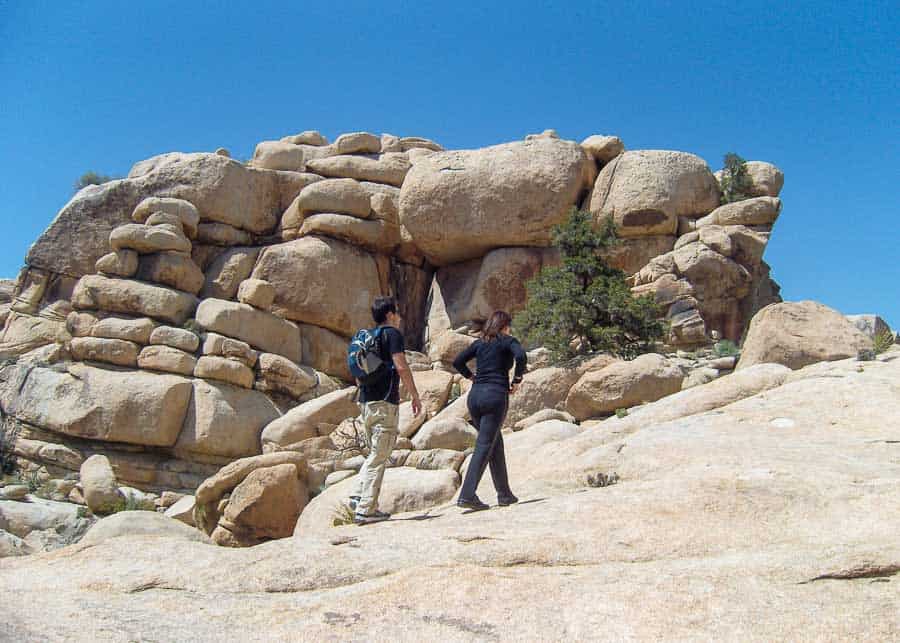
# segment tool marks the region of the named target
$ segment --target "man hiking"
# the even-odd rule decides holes
[[[410,394],[413,414],[417,416],[421,411],[421,401],[404,353],[404,339],[400,330],[403,319],[397,312],[396,301],[391,297],[377,297],[372,306],[372,315],[376,324],[374,352],[383,364],[384,373],[372,381],[359,382],[359,398],[362,420],[369,452],[359,472],[356,494],[350,497],[351,507],[355,506],[355,523],[366,524],[390,519],[390,514],[378,510],[378,499],[386,465],[398,437],[399,406],[400,400],[399,386],[401,381]]]

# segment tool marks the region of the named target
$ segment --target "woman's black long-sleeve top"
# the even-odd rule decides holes
[[[476,373],[473,380],[476,385],[497,385],[509,390],[509,373],[514,361],[516,366],[513,380],[515,384],[521,381],[527,367],[527,358],[524,350],[516,338],[509,335],[499,335],[491,341],[477,340],[455,358],[452,366],[461,374],[468,379],[473,379],[473,374],[466,364],[472,359],[476,357]]]

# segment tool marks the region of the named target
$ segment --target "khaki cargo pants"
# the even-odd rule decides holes
[[[365,437],[369,450],[369,454],[359,471],[357,493],[360,497],[356,510],[358,514],[369,515],[378,510],[378,498],[387,462],[396,443],[398,435],[399,406],[385,401],[374,401],[360,404]]]

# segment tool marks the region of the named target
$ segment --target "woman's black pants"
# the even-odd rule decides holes
[[[508,408],[508,390],[501,386],[482,386],[474,385],[470,391],[467,402],[473,425],[477,428],[478,434],[473,455],[467,470],[466,476],[459,495],[460,499],[470,500],[474,498],[485,467],[489,465],[494,486],[499,498],[513,496],[509,486],[501,428]]]

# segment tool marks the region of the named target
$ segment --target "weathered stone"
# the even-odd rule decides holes
[[[850,357],[856,357],[859,351],[872,349],[872,340],[859,330],[852,322],[835,310],[814,301],[773,303],[759,311],[751,321],[737,367],[738,371],[759,363],[778,363],[795,370],[817,362],[838,360]]]
[[[650,150],[624,152],[603,168],[594,187],[590,209],[597,223],[608,216],[612,216],[622,237],[675,234],[679,216],[699,217],[712,211],[719,203],[719,190],[717,182],[704,161],[695,155],[682,152]]]
[[[88,507],[93,512],[99,514],[111,513],[121,508],[124,498],[118,488],[113,470],[107,457],[101,454],[96,454],[86,459],[80,468],[80,477],[82,492]]]
[[[202,288],[205,278],[202,272],[189,255],[173,252],[163,252],[142,256],[136,276],[140,280],[163,284],[182,291],[197,295]]]
[[[402,149],[405,152],[415,149],[427,150],[437,152],[444,151],[443,147],[437,143],[426,138],[418,137],[401,137],[400,141]]]
[[[412,409],[412,403],[408,401],[401,403],[399,407],[398,436],[405,438],[411,437],[415,434],[428,418],[429,412],[423,408],[418,415],[414,415]],[[410,448],[414,448],[411,444]]]
[[[661,356],[656,354],[644,354],[631,361],[617,362],[597,371],[586,372],[571,389],[566,399],[566,408],[576,419],[581,420],[594,416],[609,414],[620,408],[626,408],[646,402],[651,402],[680,390],[684,377],[681,371]]]
[[[253,240],[252,234],[230,225],[222,223],[201,223],[198,228],[197,240],[199,243],[222,246],[245,246],[251,244]]]
[[[624,145],[620,138],[616,136],[598,135],[592,135],[582,141],[581,145],[590,156],[598,163],[607,163],[624,151]]]
[[[149,344],[169,346],[189,353],[193,353],[198,349],[200,338],[194,333],[189,330],[167,326],[161,326],[154,329],[149,338]]]
[[[570,389],[580,377],[579,371],[558,367],[549,367],[534,370],[525,374],[515,393],[510,396],[508,409],[504,423],[504,427],[513,427],[518,422],[543,409],[563,408]]]
[[[847,319],[853,323],[856,328],[872,339],[885,333],[891,333],[891,329],[885,321],[880,316],[872,314],[861,314],[859,315],[846,315]]]
[[[304,483],[305,471],[300,472],[295,465],[289,463],[254,470],[234,488],[220,523],[241,543],[248,546],[272,539],[290,537],[299,516],[306,504],[308,492]]]
[[[682,390],[706,384],[718,378],[720,373],[715,368],[705,367],[693,369],[683,381],[681,387]]]
[[[403,184],[405,177],[411,166],[405,154],[391,153],[382,154],[376,159],[362,156],[346,155],[335,156],[310,160],[306,165],[309,170],[323,176],[339,178],[350,178],[362,181],[368,181],[393,185],[399,187]]]
[[[191,249],[191,243],[183,234],[179,234],[163,226],[149,226],[141,224],[125,224],[114,229],[109,235],[109,244],[113,250],[130,249],[142,254],[166,251],[172,251],[184,253],[189,253]]]
[[[380,151],[385,152],[401,152],[403,151],[401,142],[399,137],[388,133],[383,133],[380,138]]]
[[[358,181],[351,179],[326,179],[307,186],[299,194],[283,215],[281,222],[282,228],[300,228],[308,214],[321,212],[343,214],[365,219],[371,215],[370,193],[362,187]]]
[[[260,252],[260,248],[233,247],[226,250],[212,261],[206,272],[205,282],[200,294],[201,298],[234,299],[240,283],[250,276]]]
[[[677,279],[675,275],[666,273],[662,275],[652,283],[644,284],[632,288],[632,292],[635,296],[652,295],[656,304],[662,307],[670,306],[677,301],[690,297],[694,294],[694,290],[690,283],[685,279]]]
[[[259,355],[258,368],[260,382],[256,385],[262,390],[286,393],[296,399],[317,385],[317,378],[314,369],[307,367],[302,367],[281,356],[270,353],[262,353]]]
[[[302,363],[328,374],[346,381],[351,381],[352,379],[347,362],[348,338],[321,327],[309,324],[301,324],[302,347]]]
[[[100,309],[115,312],[150,317],[173,323],[180,326],[196,309],[198,301],[196,297],[188,293],[132,280],[107,278],[100,275],[86,275],[80,279],[72,295],[72,304],[77,309]]]
[[[193,380],[193,397],[187,411],[184,426],[174,451],[188,459],[191,453],[231,458],[239,458],[260,453],[260,431],[268,424],[280,416],[278,409],[263,393],[214,381]]]
[[[337,154],[376,154],[381,152],[381,139],[373,134],[365,132],[343,133],[334,141],[333,145]]]
[[[251,163],[253,167],[262,169],[275,170],[284,170],[302,172],[308,168],[308,163],[313,159],[333,155],[335,151],[332,145],[320,145],[298,144],[282,141],[263,141],[256,145]]]
[[[778,218],[782,205],[780,199],[773,197],[763,196],[730,203],[720,206],[705,216],[697,220],[697,229],[711,225],[770,225]]]
[[[336,426],[344,420],[358,415],[359,408],[356,402],[356,387],[348,387],[322,396],[304,403],[292,409],[279,418],[273,421],[264,428],[261,437],[263,453],[268,453],[319,435],[319,426],[324,425]]]
[[[576,420],[572,415],[563,411],[555,409],[543,409],[515,423],[513,427],[514,431],[521,431],[542,422],[550,420],[557,420],[571,424],[574,424]]]
[[[149,226],[162,225],[176,229],[182,233],[185,233],[184,227],[181,218],[175,215],[162,212],[153,212],[144,222],[144,224]]]
[[[191,381],[172,375],[153,374],[140,371],[123,372],[104,370],[77,363],[71,365],[67,374],[44,368],[36,368],[30,371],[16,402],[15,416],[22,421],[56,432],[83,438],[155,446],[172,446],[177,439],[191,395]]]
[[[106,317],[93,323],[88,328],[89,334],[94,337],[125,340],[142,344],[148,344],[153,330],[157,327],[157,323],[147,317],[134,319],[114,317]],[[73,319],[73,326],[79,326],[83,323],[86,327],[89,318],[81,318],[79,313],[72,313],[80,316]],[[83,329],[77,331],[82,334]]]
[[[30,492],[29,486],[22,484],[11,484],[0,488],[0,500],[23,500]]]
[[[194,373],[197,361],[193,355],[177,348],[164,345],[144,346],[137,358],[137,366],[144,369],[173,373],[190,376]]]
[[[204,355],[198,359],[194,371],[195,377],[217,380],[233,384],[245,388],[253,388],[254,376],[253,371],[240,361],[216,356]]]
[[[760,161],[749,161],[744,164],[751,183],[750,193],[754,196],[766,196],[777,197],[782,189],[784,181],[784,176],[782,171],[777,167],[771,163]]]
[[[429,415],[435,415],[446,405],[455,378],[449,373],[439,370],[413,371],[413,379],[421,399],[423,411]],[[410,392],[401,385],[401,400],[406,401],[410,399]]]
[[[196,310],[196,320],[201,326],[210,331],[242,340],[257,348],[282,355],[297,363],[301,362],[301,340],[299,328],[294,324],[270,313],[258,310],[248,305],[239,303],[210,298],[203,301]]]
[[[313,130],[307,130],[295,135],[286,136],[279,140],[283,142],[299,145],[323,146],[328,144],[327,140],[320,132]]]
[[[194,495],[187,495],[180,498],[176,501],[168,506],[163,514],[168,518],[177,520],[192,527],[196,527],[193,515],[196,504]]]
[[[193,542],[210,544],[209,539],[202,533],[182,522],[152,511],[138,510],[136,511],[122,511],[102,519],[93,525],[80,542],[85,545],[97,545],[110,539],[125,536],[157,537],[161,540]]]
[[[435,418],[425,423],[411,439],[415,449],[431,449],[442,448],[463,451],[474,446],[477,430],[468,422],[461,418],[451,418],[443,419]]]
[[[445,469],[427,470],[401,466],[386,469],[378,501],[379,510],[394,513],[417,511],[440,505],[452,499],[460,483],[460,476],[456,471]],[[309,503],[302,513],[293,534],[305,538],[329,533],[336,513],[340,506],[353,491],[358,483],[358,478],[353,476],[328,488]]]
[[[381,219],[364,220],[351,216],[338,214],[322,213],[307,216],[295,237],[314,235],[326,236],[346,242],[361,248],[386,255],[392,254],[401,241],[399,226],[389,224]],[[290,234],[284,237],[289,238]]]
[[[133,367],[137,366],[137,357],[140,347],[135,343],[119,339],[113,339],[94,337],[79,337],[71,339],[70,350],[74,359],[81,361],[89,360],[105,362],[122,366]]]
[[[668,235],[638,237],[621,239],[619,243],[601,253],[602,257],[607,264],[624,272],[628,275],[632,275],[648,264],[651,260],[672,250],[675,245],[675,237]]]
[[[251,368],[256,364],[258,357],[258,352],[254,350],[245,342],[214,333],[210,332],[205,335],[202,354],[221,356],[239,360]]]
[[[438,362],[448,365],[464,350],[476,340],[476,338],[466,334],[457,333],[452,331],[447,331],[439,334],[437,337],[429,337],[427,348],[428,356],[433,362]]]
[[[747,269],[698,241],[674,250],[672,256],[679,274],[687,278],[692,285],[702,284],[704,298],[710,299],[727,295],[736,299],[743,297],[748,293],[752,278]]]
[[[252,274],[253,278],[268,280],[275,288],[276,294],[272,311],[286,318],[330,329],[346,337],[351,337],[358,329],[372,326],[370,306],[375,297],[382,294],[378,268],[375,260],[369,255],[343,242],[325,238],[305,237],[292,241],[267,247],[262,253]],[[269,351],[291,356],[276,350]],[[353,293],[353,297],[347,297],[346,293]]]
[[[191,203],[182,199],[163,197],[150,197],[141,201],[133,211],[132,218],[136,223],[144,223],[153,215],[157,213],[164,213],[178,218],[187,236],[191,238],[195,237],[200,220],[200,214],[195,206]]]
[[[247,279],[240,283],[238,291],[238,300],[242,303],[252,306],[261,310],[268,311],[271,307],[275,297],[275,289],[269,282],[257,279]]]
[[[121,249],[104,255],[96,261],[95,265],[96,271],[112,276],[131,277],[137,272],[138,266],[138,253],[133,250],[125,249]]]
[[[400,220],[429,261],[439,266],[479,257],[495,247],[549,245],[551,228],[564,220],[582,190],[587,189],[595,171],[594,164],[577,143],[552,139],[537,139],[530,141],[505,144],[478,150],[437,153],[421,160],[411,170],[401,190]]]

